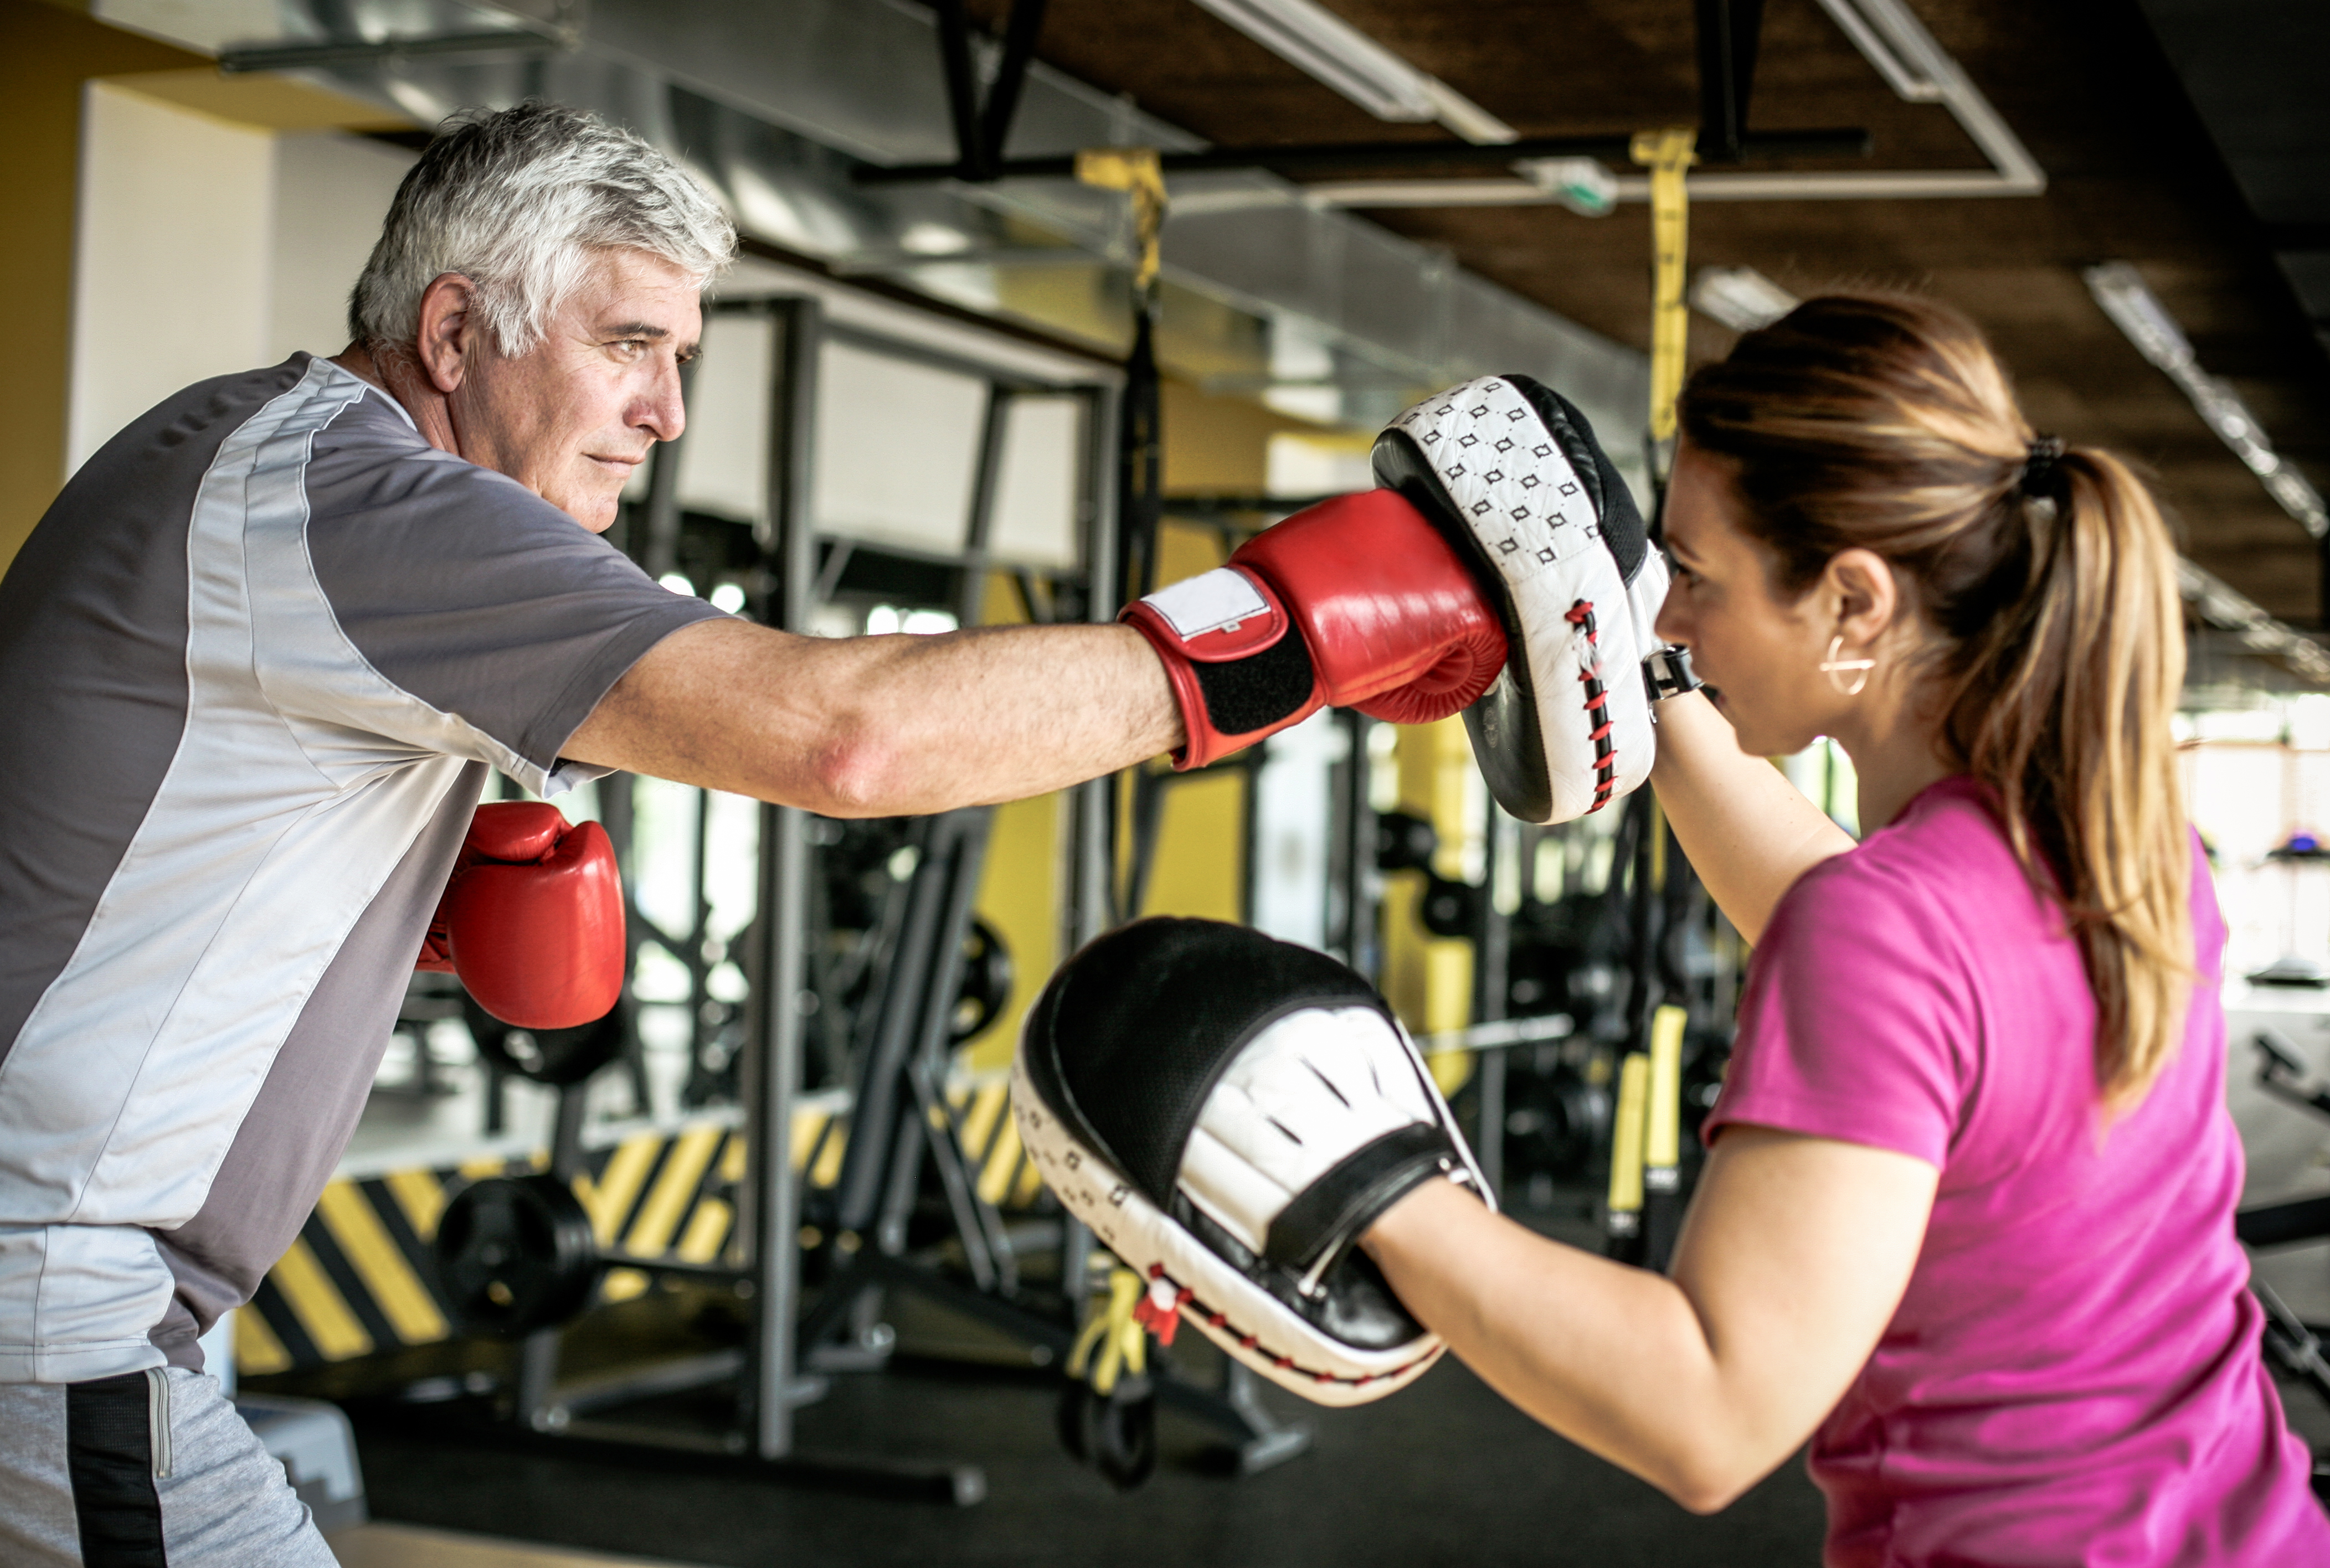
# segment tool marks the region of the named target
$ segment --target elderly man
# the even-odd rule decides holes
[[[844,816],[921,812],[1047,791],[1169,751],[1200,762],[1336,701],[1411,720],[1451,713],[1486,688],[1506,655],[1497,616],[1442,535],[1388,494],[1321,508],[1250,543],[1227,568],[1155,595],[1118,624],[830,641],[785,636],[661,590],[601,540],[629,475],[683,423],[678,366],[696,351],[700,292],[730,258],[734,231],[707,192],[642,141],[580,114],[531,104],[450,124],[403,183],[351,304],[351,347],[190,387],[130,425],[79,470],[0,582],[0,1560],[12,1564],[327,1564],[332,1557],[276,1467],[202,1370],[199,1334],[252,1291],[309,1213],[358,1118],[404,986],[490,768],[545,794],[623,768]]]

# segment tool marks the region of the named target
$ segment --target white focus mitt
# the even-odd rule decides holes
[[[1663,647],[1652,628],[1669,586],[1664,560],[1652,544],[1631,494],[1577,407],[1530,377],[1517,374],[1480,378],[1426,399],[1402,414],[1377,439],[1371,462],[1379,485],[1398,491],[1467,554],[1501,606],[1512,654],[1495,686],[1464,713],[1477,760],[1500,806],[1521,821],[1560,823],[1597,810],[1646,780],[1654,755],[1652,702],[1696,685],[1681,650]]]

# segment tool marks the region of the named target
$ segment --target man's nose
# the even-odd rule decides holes
[[[653,382],[645,391],[632,423],[649,431],[657,439],[667,441],[677,439],[684,430],[686,421],[683,383],[679,367],[675,360],[663,359]]]

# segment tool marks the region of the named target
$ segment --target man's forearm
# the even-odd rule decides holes
[[[1155,756],[1181,743],[1179,720],[1156,656],[1138,633],[1116,625],[1001,628],[929,637],[795,638],[735,620],[691,627],[659,644],[611,692],[563,750],[570,757],[845,817],[916,814],[1042,794]]]
[[[1854,842],[1767,761],[1741,753],[1730,725],[1701,693],[1688,693],[1660,704],[1658,751],[1651,779],[1685,853],[1719,907],[1749,941],[1757,940],[1780,898],[1803,873],[1821,861],[1851,849]]]

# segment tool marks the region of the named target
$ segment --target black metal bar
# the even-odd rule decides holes
[[[564,53],[574,46],[570,41],[523,29],[426,35],[375,42],[357,41],[317,43],[229,46],[216,58],[219,72],[227,75],[390,61],[403,58]]]
[[[791,1451],[799,1271],[799,1185],[790,1157],[792,1100],[800,1074],[803,1030],[799,1000],[805,976],[810,864],[802,810],[766,805],[762,808],[757,949],[753,954],[754,1046],[747,1054],[752,1158],[751,1226],[757,1272],[752,1375],[741,1390],[753,1412],[753,1449],[761,1463],[781,1459]],[[812,298],[793,298],[772,307],[778,334],[768,465],[769,496],[760,543],[774,581],[764,601],[762,619],[784,630],[807,631],[816,563],[811,483],[822,311]]]
[[[966,530],[956,612],[958,625],[966,628],[979,625],[982,619],[995,504],[1006,453],[1012,392],[1002,387],[990,384]]]
[[[949,109],[958,155],[957,166],[969,171],[973,179],[991,178],[983,152],[978,117],[976,80],[971,51],[969,23],[963,0],[935,0],[939,43]]]
[[[891,1166],[905,1069],[918,1042],[925,976],[914,958],[932,951],[941,937],[946,897],[940,870],[951,852],[955,823],[951,816],[939,816],[920,824],[918,864],[908,884],[906,910],[893,949],[894,964],[882,984],[874,1037],[862,1060],[852,1101],[850,1135],[835,1191],[836,1225],[842,1232],[863,1233],[872,1227],[884,1209],[884,1193]]]
[[[1701,113],[1698,151],[1704,163],[1738,163],[1747,142],[1746,121],[1761,19],[1761,0],[1697,0],[1695,14]]]
[[[1587,156],[1622,162],[1631,156],[1632,135],[1527,138],[1511,143],[1481,145],[1450,140],[1421,140],[1316,146],[1221,147],[1160,154],[1160,166],[1166,174],[1264,168],[1284,172],[1378,167],[1501,166],[1539,158]],[[1866,156],[1873,145],[1869,131],[1859,127],[1743,134],[1741,158]],[[888,166],[864,165],[853,171],[852,179],[862,184],[907,184],[971,178],[961,165],[922,165]],[[986,178],[1073,177],[1075,157],[1070,155],[1000,160]]]
[[[997,76],[990,87],[987,100],[981,111],[979,140],[981,165],[990,169],[1000,165],[1029,64],[1032,61],[1046,7],[1046,0],[1016,0],[1006,25],[1002,53]]]
[[[677,569],[681,524],[677,485],[684,435],[658,444],[651,462],[648,494],[644,509],[644,537],[634,543],[633,554],[649,576],[659,579]],[[680,369],[683,401],[691,390],[696,367],[693,361]]]
[[[2330,1233],[2330,1197],[2316,1197],[2274,1204],[2240,1211],[2235,1215],[2236,1235],[2243,1244],[2253,1247],[2268,1247],[2319,1239]]]

